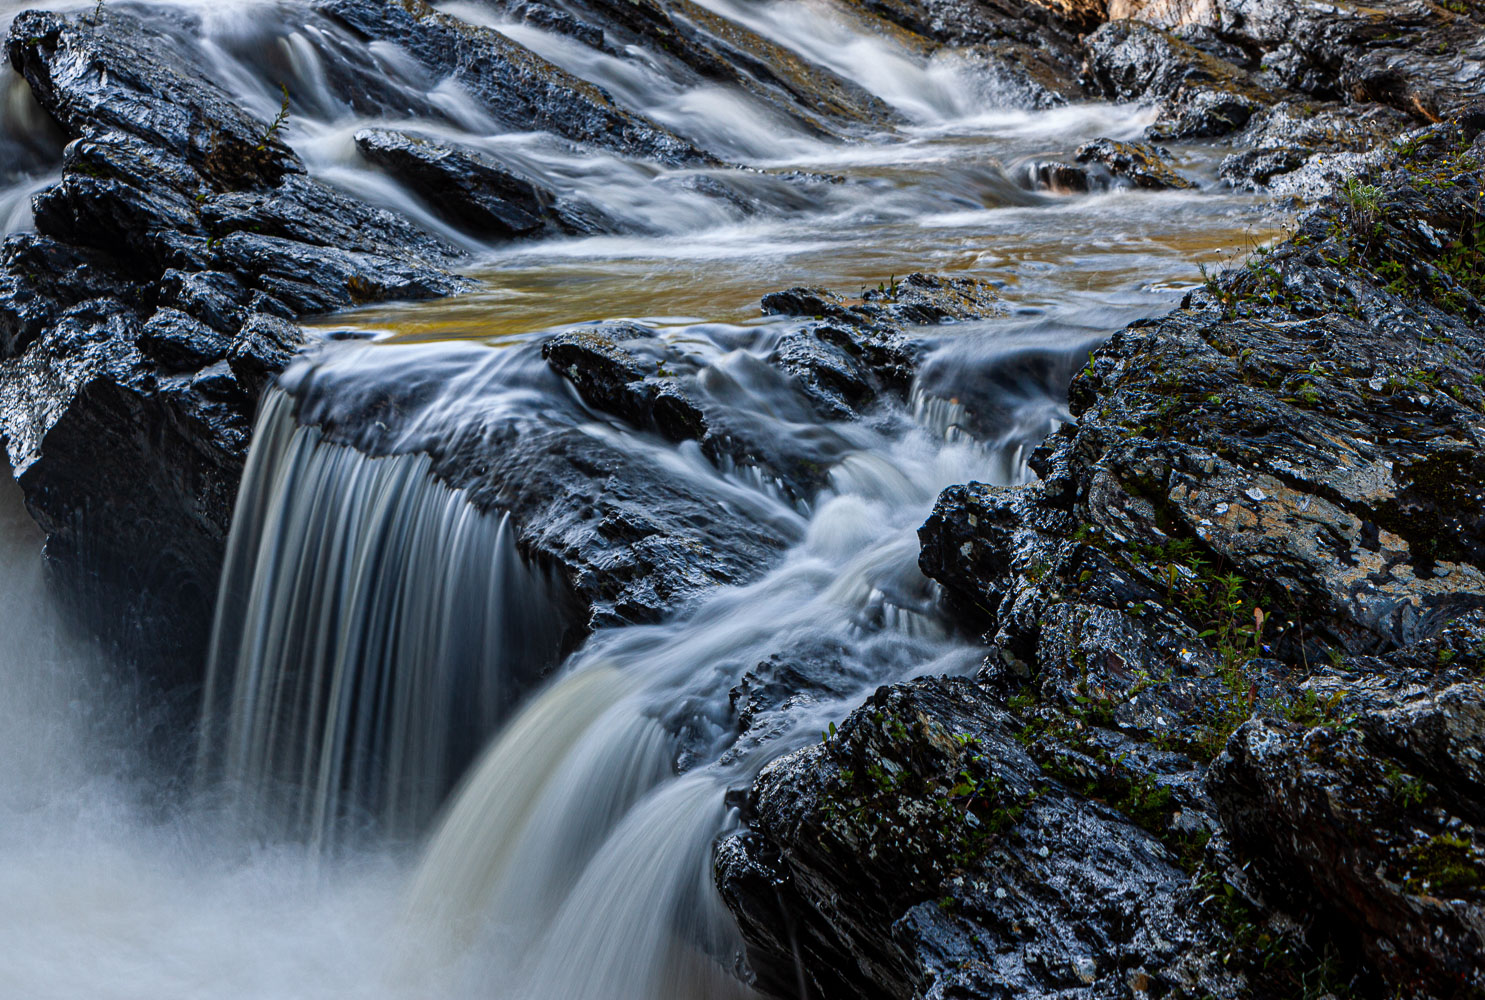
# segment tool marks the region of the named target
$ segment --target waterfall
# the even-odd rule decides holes
[[[508,518],[478,512],[462,495],[433,479],[426,455],[374,457],[324,440],[318,428],[297,426],[292,397],[274,388],[263,404],[230,535],[210,653],[200,741],[200,778],[225,782],[237,814],[270,831],[330,847],[361,826],[399,839],[416,835],[524,686],[555,661],[563,633],[555,583],[522,561]]]

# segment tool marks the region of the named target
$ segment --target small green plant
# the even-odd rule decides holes
[[[1378,186],[1364,182],[1354,176],[1347,179],[1342,188],[1342,195],[1354,210],[1369,221],[1375,219],[1382,209],[1383,190]]]
[[[279,110],[275,117],[267,127],[256,148],[258,152],[264,152],[286,126],[290,116],[290,97],[285,85],[281,84],[282,101]]]
[[[1401,808],[1409,808],[1421,805],[1428,797],[1427,784],[1421,780],[1403,772],[1393,763],[1387,768],[1384,777],[1393,799]]]

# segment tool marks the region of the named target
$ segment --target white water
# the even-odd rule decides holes
[[[520,688],[556,662],[563,627],[554,584],[526,567],[516,551],[508,518],[481,515],[463,498],[432,480],[426,455],[367,460],[350,448],[324,443],[314,428],[296,428],[291,398],[273,389],[262,406],[252,459],[244,475],[217,608],[198,758],[203,780],[222,781],[233,789],[240,823],[307,837],[314,848],[330,848],[365,824],[391,839],[412,838],[423,830],[449,787],[509,708]]]
[[[916,530],[942,486],[971,479],[1008,483],[1026,477],[1025,452],[1061,415],[1060,386],[1102,334],[1169,304],[1201,260],[1230,251],[1257,218],[1247,201],[1216,193],[1055,198],[1017,188],[1010,167],[1027,156],[1060,155],[1095,135],[1133,136],[1146,120],[1138,109],[1087,106],[1032,113],[1001,107],[967,63],[927,59],[862,30],[825,3],[705,0],[706,7],[861,85],[901,113],[903,125],[863,142],[835,143],[810,134],[744,92],[670,82],[643,53],[601,54],[466,3],[445,8],[491,25],[721,155],[760,169],[699,171],[734,188],[753,208],[697,192],[694,175],[500,128],[455,84],[426,80],[393,45],[363,45],[293,1],[177,2],[200,20],[168,28],[258,117],[272,119],[283,81],[294,98],[287,136],[317,177],[399,212],[470,251],[485,289],[453,302],[370,310],[334,321],[419,337],[497,338],[530,352],[532,331],[601,316],[660,316],[672,341],[689,344],[756,421],[780,401],[746,382],[771,328],[688,321],[754,317],[759,293],[797,283],[826,284],[845,291],[915,269],[964,271],[1003,282],[1013,317],[942,331],[898,431],[820,427],[774,417],[778,434],[832,434],[830,486],[799,511],[748,470],[713,469],[697,454],[613,425],[586,428],[632,459],[686,475],[693,489],[776,520],[800,540],[752,584],[713,593],[668,623],[597,633],[541,684],[531,678],[556,628],[545,583],[514,556],[508,526],[428,477],[422,434],[481,404],[478,420],[572,420],[570,399],[532,391],[517,368],[437,361],[441,389],[395,457],[370,459],[293,426],[283,396],[267,405],[238,516],[198,757],[160,733],[174,716],[61,627],[41,586],[36,538],[11,496],[0,497],[0,600],[8,625],[0,640],[0,998],[494,998],[498,1000],[697,1000],[748,996],[735,977],[741,946],[710,882],[710,846],[737,822],[723,803],[772,757],[817,738],[881,682],[975,668],[978,653],[948,636],[917,566]],[[361,160],[351,137],[365,125],[407,126],[481,150],[620,221],[624,234],[499,247],[481,246]],[[0,67],[0,232],[29,227],[26,199],[59,169],[59,139],[8,67]],[[835,661],[831,691],[805,692],[762,711],[740,741],[728,693],[763,661],[822,654]],[[354,114],[328,69],[354,58],[428,112],[411,121]],[[417,348],[374,346],[335,351],[317,363],[368,385],[421,375]],[[804,190],[774,175],[795,167],[843,174],[849,183]],[[1199,174],[1212,155],[1187,150]]]

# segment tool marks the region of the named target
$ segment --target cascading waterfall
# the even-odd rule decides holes
[[[202,778],[224,779],[243,815],[324,846],[335,843],[350,826],[367,822],[395,839],[419,833],[448,789],[522,689],[555,659],[563,634],[556,585],[519,556],[508,518],[483,514],[431,476],[427,456],[367,457],[352,448],[326,442],[317,428],[297,426],[292,397],[273,389],[263,404],[229,542],[209,663],[200,748]]]
[[[840,143],[805,127],[782,105],[707,79],[669,79],[658,48],[593,47],[480,0],[438,6],[496,29],[717,154],[749,167],[668,168],[498,122],[454,80],[432,80],[397,44],[362,40],[318,5],[292,0],[173,0],[124,5],[266,124],[288,88],[293,111],[283,133],[314,177],[399,214],[469,253],[483,288],[457,300],[367,310],[340,321],[410,340],[448,336],[501,339],[500,353],[472,343],[417,371],[417,344],[351,346],[334,359],[377,400],[392,378],[441,395],[427,421],[374,457],[300,423],[295,395],[275,388],[264,399],[228,545],[198,737],[198,795],[165,821],[133,806],[159,790],[119,789],[116,746],[133,737],[126,698],[13,682],[44,659],[26,644],[0,660],[7,682],[0,735],[9,764],[0,792],[0,942],[0,994],[33,997],[239,996],[274,1000],[355,996],[518,1000],[744,1000],[738,934],[711,881],[712,845],[739,822],[726,801],[770,760],[815,739],[879,684],[976,668],[979,652],[949,635],[918,565],[917,529],[944,485],[1025,481],[1027,453],[1065,413],[1060,388],[1107,331],[1171,304],[1174,279],[1247,236],[1251,202],[1234,194],[1110,192],[1065,199],[1016,186],[1004,165],[1143,130],[1140,110],[1081,104],[1037,113],[998,108],[971,62],[918,54],[860,26],[843,3],[701,0],[699,7],[831,72],[892,110]],[[440,429],[471,426],[574,427],[637,467],[661,469],[699,501],[747,512],[792,543],[752,582],[704,594],[668,622],[598,631],[564,661],[566,586],[520,556],[511,520],[482,510],[431,472]],[[927,331],[919,383],[889,419],[833,425],[779,390],[778,328],[724,323],[756,316],[759,293],[798,283],[845,291],[918,269],[1003,278],[1009,317]],[[585,413],[541,357],[531,331],[617,316],[645,317],[704,367],[703,389],[759,439],[819,439],[823,486],[797,497],[764,472]],[[464,231],[357,151],[362,128],[407,129],[473,150],[604,216],[618,232],[493,246]],[[59,171],[62,138],[16,74],[0,66],[0,231],[29,228],[28,197]],[[752,706],[743,733],[733,693],[769,689],[768,664],[821,663],[818,674]],[[99,742],[91,699],[107,703],[116,740]],[[382,102],[358,103],[351,92],[370,79]]]
[[[925,672],[962,672],[977,664],[973,652],[947,636],[918,570],[915,530],[940,485],[976,474],[988,479],[1045,426],[1046,413],[1034,406],[1024,425],[990,447],[925,426],[877,450],[850,452],[831,470],[828,487],[812,506],[805,537],[772,572],[754,584],[721,590],[686,615],[668,624],[614,629],[598,634],[499,736],[466,778],[429,841],[409,895],[411,925],[442,927],[447,954],[404,956],[410,981],[428,974],[418,963],[447,962],[454,954],[476,955],[469,983],[502,982],[502,995],[527,1000],[660,1000],[754,996],[737,978],[742,943],[711,880],[711,846],[737,819],[724,803],[726,790],[746,783],[767,760],[812,738],[877,684]],[[823,643],[838,651],[830,691],[781,704],[761,728],[769,737],[738,742],[728,694],[758,663]]]

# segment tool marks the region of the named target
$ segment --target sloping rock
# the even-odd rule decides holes
[[[578,603],[575,619],[586,627],[657,621],[719,585],[744,582],[763,570],[798,535],[798,516],[783,504],[763,502],[717,478],[699,477],[656,456],[675,454],[672,444],[625,441],[601,429],[605,417],[564,391],[561,378],[543,359],[538,343],[495,353],[483,345],[455,344],[416,347],[346,345],[297,362],[280,381],[296,397],[299,422],[320,428],[328,439],[372,455],[420,452],[430,455],[433,475],[466,493],[477,509],[509,513],[523,554],[561,574]],[[511,411],[503,401],[511,390],[540,394],[543,409]],[[436,406],[451,385],[457,385],[457,405]]]
[[[413,134],[380,129],[363,129],[355,134],[355,141],[364,156],[418,194],[440,217],[477,235],[510,238],[534,234],[546,226],[556,196],[550,191],[476,153]]]
[[[388,4],[370,0],[319,0],[314,9],[370,40],[396,43],[437,79],[455,79],[498,122],[515,129],[547,131],[570,140],[673,165],[715,163],[715,159],[665,128],[620,108],[597,87],[562,70],[491,29],[470,25],[419,0]]]
[[[750,829],[721,842],[715,851],[718,884],[749,942],[748,959],[762,989],[778,996],[930,998],[997,996],[1061,998],[1139,994],[1237,996],[1243,984],[1216,960],[1222,931],[1201,912],[1198,895],[1158,841],[1107,807],[1072,793],[1046,776],[1017,738],[1019,723],[969,680],[925,680],[881,689],[822,744],[780,758],[763,769],[744,808]]]
[[[633,58],[642,51],[647,66],[663,66],[667,79],[683,83],[722,85],[734,87],[798,126],[819,135],[852,134],[863,127],[886,128],[900,121],[894,110],[854,82],[808,60],[737,21],[722,16],[690,0],[560,0],[566,16],[598,30],[602,41],[585,41],[620,58]]]
[[[983,680],[1024,723],[1030,755],[1068,787],[1111,802],[1142,788],[1118,807],[1155,834],[1209,889],[1231,938],[1225,947],[1233,969],[1250,968],[1262,938],[1266,990],[1279,997],[1300,984],[1384,981],[1402,996],[1438,996],[1479,989],[1478,796],[1470,731],[1480,693],[1485,567],[1477,495],[1482,495],[1480,362],[1477,194],[1485,177],[1485,150],[1473,120],[1410,136],[1381,168],[1349,182],[1285,242],[1194,291],[1181,312],[1128,327],[1095,353],[1070,388],[1076,423],[1055,434],[1032,460],[1043,480],[1014,490],[971,484],[946,490],[922,531],[921,565],[965,627],[990,644]],[[1422,782],[1432,798],[1399,805]]]
[[[1206,781],[1234,846],[1270,898],[1301,910],[1319,905],[1328,910],[1324,917],[1359,929],[1354,940],[1367,961],[1389,980],[1430,996],[1471,996],[1485,989],[1485,836],[1479,747],[1485,735],[1485,650],[1481,617],[1476,615],[1421,645],[1379,660],[1353,661],[1309,680],[1303,692],[1309,703],[1325,709],[1309,718],[1253,720],[1240,728],[1210,771]]]
[[[388,212],[370,208],[306,177],[303,165],[272,127],[242,111],[151,22],[108,8],[68,18],[30,12],[15,18],[7,45],[9,59],[68,138],[61,181],[34,199],[37,233],[7,239],[0,257],[0,433],[30,511],[46,533],[49,561],[95,627],[167,679],[190,679],[199,667],[233,502],[258,392],[298,347],[302,335],[286,318],[382,298],[445,295],[466,285],[446,270],[457,251]]]

